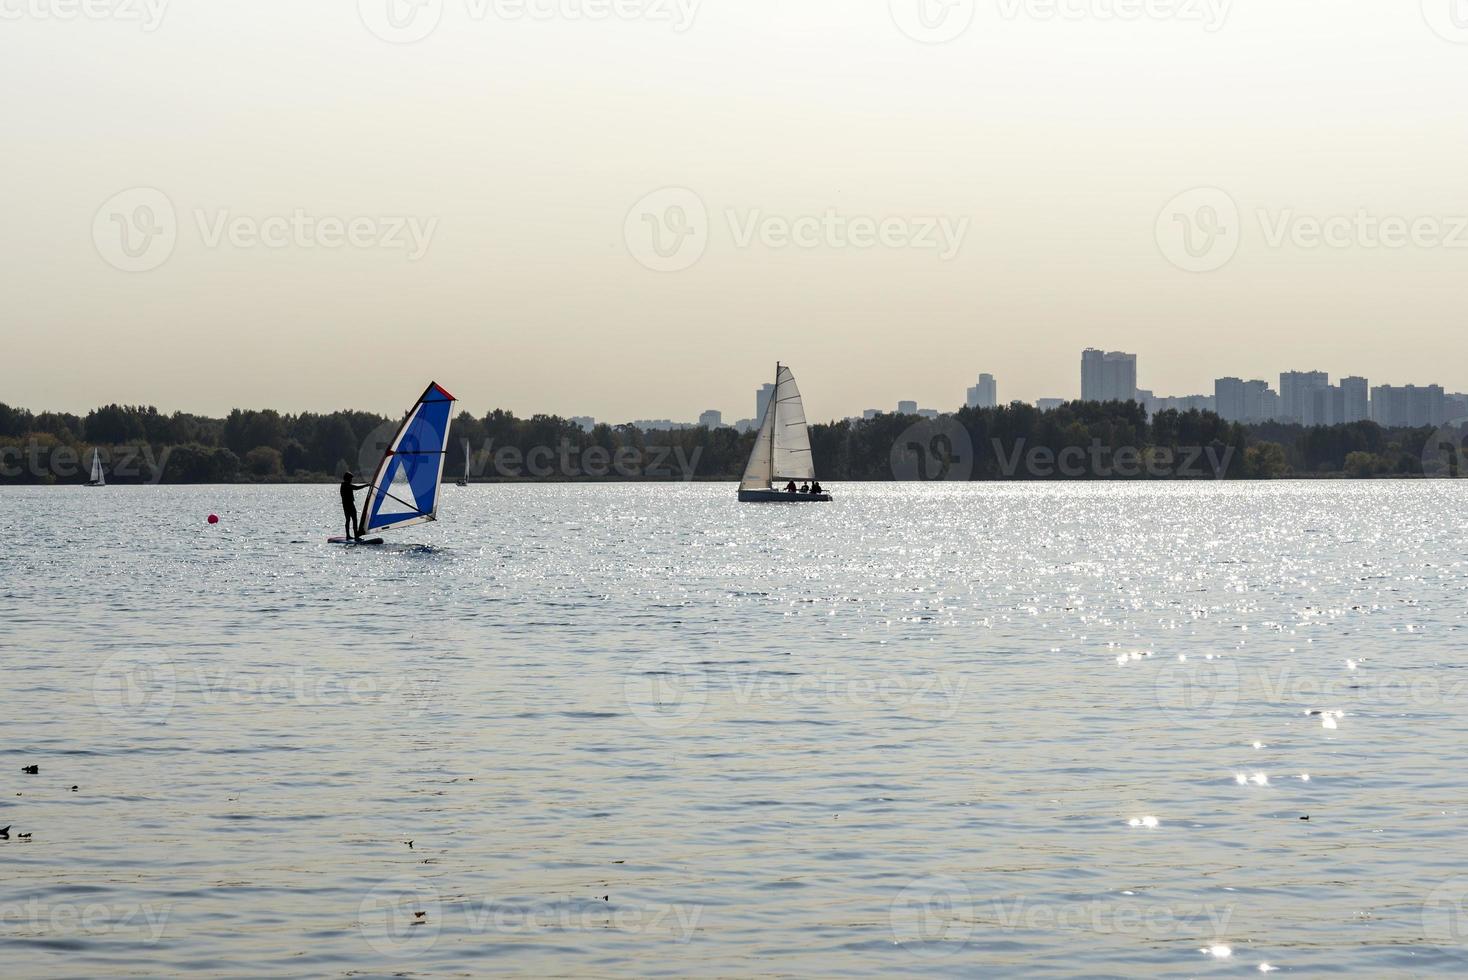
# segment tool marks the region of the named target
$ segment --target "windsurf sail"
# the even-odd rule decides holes
[[[434,382],[427,389],[409,413],[386,450],[372,480],[366,505],[359,518],[358,533],[364,535],[369,532],[436,521],[451,418],[455,398]]]
[[[800,393],[790,368],[778,364],[775,389],[769,400],[740,488],[744,490],[769,489],[774,483],[813,481],[815,476],[807,422]]]
[[[105,478],[99,454],[98,449],[94,447],[89,484],[91,486],[105,486]]]

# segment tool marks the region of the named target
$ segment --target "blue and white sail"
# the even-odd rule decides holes
[[[387,449],[372,479],[365,508],[359,519],[359,534],[436,521],[453,407],[456,399],[434,382],[427,389],[410,412]]]

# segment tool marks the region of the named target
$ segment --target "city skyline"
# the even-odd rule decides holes
[[[1166,409],[1212,411],[1229,421],[1254,423],[1272,421],[1330,425],[1370,419],[1387,427],[1437,424],[1468,415],[1468,394],[1436,382],[1379,385],[1373,378],[1349,374],[1332,385],[1330,371],[1282,370],[1275,381],[1231,375],[1214,377],[1210,394],[1157,395],[1154,389],[1141,387],[1139,354],[1088,347],[1082,353],[1077,396],[1047,395],[1029,399],[999,397],[1001,378],[987,371],[975,375],[979,383],[965,387],[957,400],[947,398],[924,404],[921,400],[903,397],[884,408],[867,407],[852,413],[812,416],[812,420],[868,419],[887,412],[932,418],[957,411],[960,407],[987,408],[1018,402],[1049,410],[1070,401],[1135,399],[1152,414]],[[537,414],[557,415],[588,430],[598,423],[672,429],[728,427],[743,430],[758,425],[774,386],[766,381],[755,388],[752,417],[710,406],[684,417],[647,416],[622,419],[537,410],[522,413],[498,404],[477,410],[462,406],[473,414],[502,408],[526,419]],[[230,407],[249,410],[272,408],[287,414],[300,414],[278,406],[240,405]],[[35,411],[55,411],[1,398],[0,403]],[[113,401],[65,411],[80,415]],[[212,413],[159,407],[166,415],[176,410],[206,416]],[[363,406],[336,406],[319,410],[359,409]],[[1083,397],[1089,386],[1095,389],[1092,398]],[[115,404],[157,404],[147,401]]]

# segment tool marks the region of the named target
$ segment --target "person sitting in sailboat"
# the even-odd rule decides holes
[[[811,484],[810,492],[813,494],[820,494],[825,492],[817,480]]]
[[[797,492],[797,487],[796,482],[792,480],[786,485],[785,491],[792,494]]]

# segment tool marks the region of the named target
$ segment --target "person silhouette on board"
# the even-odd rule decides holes
[[[346,538],[360,540],[361,536],[356,530],[358,515],[354,495],[356,490],[367,488],[371,484],[358,484],[353,482],[354,478],[350,471],[345,471],[340,488],[340,494],[346,522]]]
[[[801,486],[799,492],[803,494],[809,494],[811,491],[810,485],[807,483]]]
[[[820,494],[824,493],[823,489],[817,481],[812,483],[810,491],[813,494]]]
[[[785,488],[785,492],[793,494],[797,492],[797,487],[795,482],[792,479]]]

